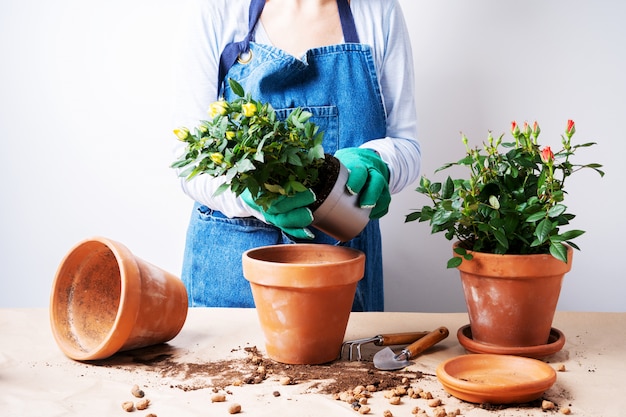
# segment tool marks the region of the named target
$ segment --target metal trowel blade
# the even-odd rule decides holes
[[[383,370],[394,370],[401,369],[408,366],[411,363],[407,360],[401,360],[396,358],[396,355],[390,347],[387,347],[377,352],[374,356],[373,359],[374,366],[378,369]]]

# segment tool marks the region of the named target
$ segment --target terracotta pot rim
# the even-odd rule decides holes
[[[339,246],[327,244],[305,243],[297,243],[293,244],[287,244],[269,245],[250,249],[244,252],[244,255],[259,262],[273,263],[274,265],[277,261],[267,260],[255,256],[257,253],[270,252],[277,250],[284,250],[289,251],[299,249],[313,249],[311,250],[328,249],[329,251],[346,252],[352,252],[355,257],[342,260],[333,260],[333,263],[347,263],[354,262],[354,259],[365,255],[357,249],[345,246]],[[300,265],[305,266],[316,265],[320,265],[319,263],[303,262],[289,262],[284,265]]]
[[[299,244],[288,244],[272,245],[251,249],[243,253],[242,262],[245,280],[260,285],[297,288],[328,287],[352,284],[362,279],[364,271],[365,255],[362,251],[349,247],[324,244],[319,244],[297,243]],[[317,261],[285,262],[277,259],[278,254],[298,251],[305,252],[309,251],[314,254],[327,253],[333,255],[339,254],[340,256],[332,257],[326,262]],[[359,268],[360,274],[347,273]]]
[[[565,274],[571,270],[573,258],[573,248],[566,244],[568,262],[565,263],[555,258],[550,254],[498,254],[468,250],[466,251],[475,257],[471,260],[465,260],[456,268],[461,272],[477,273],[494,278],[505,278],[509,279],[526,278],[528,275],[512,276],[502,276],[502,269],[509,269],[509,264],[514,263],[533,271],[538,277],[545,276],[552,276],[558,274]],[[453,249],[457,248],[461,242],[456,241],[453,245]],[[460,257],[460,255],[453,253],[455,257]]]

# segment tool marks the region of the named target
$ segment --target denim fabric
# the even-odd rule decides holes
[[[249,44],[252,57],[248,64],[237,63],[230,68],[226,77],[236,79],[256,100],[270,102],[283,118],[295,107],[302,107],[314,114],[312,119],[324,133],[324,152],[331,154],[343,147],[357,147],[368,140],[386,137],[386,117],[370,47],[366,45],[349,43],[312,49],[300,60],[274,47],[253,43]],[[188,288],[190,306],[254,307],[249,284],[242,275],[241,256],[244,251],[255,247],[286,243],[298,243],[274,227],[253,218],[227,218],[218,212],[196,203],[188,231],[182,278]],[[341,244],[361,250],[366,254],[365,276],[358,285],[352,311],[382,311],[384,307],[381,235],[378,220],[371,220],[361,234],[349,242]],[[339,244],[334,239],[313,228],[316,243]],[[224,98],[230,101],[235,96],[225,82]]]

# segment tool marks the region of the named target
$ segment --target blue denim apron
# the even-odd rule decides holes
[[[324,131],[323,145],[326,153],[333,154],[340,148],[357,147],[368,140],[386,137],[386,117],[370,46],[359,43],[350,9],[346,0],[337,0],[346,43],[310,49],[301,60],[277,48],[253,42],[252,31],[260,16],[265,0],[253,0],[251,5],[250,32],[238,51],[247,51],[246,58],[226,65],[222,75],[236,80],[257,100],[271,103],[281,117],[285,117],[294,107],[302,107],[313,114],[312,120]],[[253,218],[228,218],[220,212],[196,203],[188,229],[182,277],[188,291],[190,306],[255,307],[249,284],[243,277],[241,259],[242,252],[255,247],[298,242],[275,227]],[[352,311],[382,311],[384,306],[381,238],[378,220],[371,220],[363,231],[352,240],[341,244],[358,249],[366,254],[365,277],[359,282]],[[313,243],[340,244],[334,239],[316,229],[312,229],[316,236]],[[227,101],[235,98],[228,84],[220,80],[223,96]]]

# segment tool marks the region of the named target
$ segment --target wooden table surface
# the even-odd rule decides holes
[[[151,402],[148,410],[132,412],[134,416],[145,416],[151,413],[159,417],[210,416],[229,416],[228,407],[235,403],[242,405],[242,416],[358,416],[349,404],[319,391],[319,381],[303,381],[290,385],[281,385],[278,375],[270,376],[262,383],[226,387],[226,402],[211,402],[212,391],[209,377],[187,372],[168,372],[165,367],[175,362],[189,370],[195,364],[243,362],[249,356],[245,349],[256,346],[263,353],[263,338],[254,309],[228,309],[192,308],[180,334],[167,344],[143,350],[143,360],[133,352],[120,353],[105,361],[90,363],[76,362],[64,356],[52,338],[47,309],[0,309],[0,417],[101,416],[126,416],[121,406],[124,401],[137,400],[130,395],[132,385],[139,384]],[[569,408],[573,416],[606,417],[626,415],[626,313],[557,312],[553,325],[565,334],[566,342],[563,350],[543,360],[555,368],[564,364],[565,372],[557,372],[557,382],[542,396],[558,405],[557,409]],[[346,334],[348,340],[384,333],[429,330],[446,325],[450,330],[450,337],[414,360],[406,371],[420,371],[425,375],[415,384],[441,400],[446,411],[460,410],[462,416],[529,416],[562,415],[557,411],[545,412],[535,406],[484,407],[462,401],[448,395],[435,376],[435,369],[444,359],[467,354],[456,338],[456,330],[469,322],[465,313],[386,313],[352,313]],[[386,409],[395,417],[412,417],[415,406],[425,410],[430,417],[434,415],[426,400],[404,397],[400,405],[391,405],[383,392],[376,392],[369,401],[370,415],[381,416]],[[366,361],[355,366],[369,366],[374,347],[370,345],[364,351]],[[160,359],[170,357],[169,363]]]

